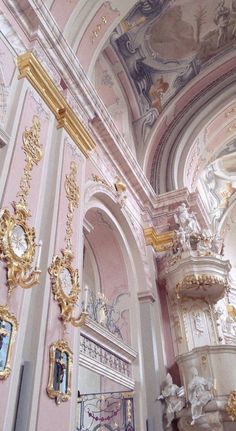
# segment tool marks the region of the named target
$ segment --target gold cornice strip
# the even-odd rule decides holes
[[[173,241],[175,233],[174,231],[165,232],[160,234],[157,234],[154,228],[152,227],[144,229],[144,233],[146,244],[147,245],[151,245],[157,253],[158,252],[164,252],[170,249],[173,245]]]
[[[55,116],[58,122],[58,128],[63,127],[78,147],[87,158],[88,156],[88,152],[95,148],[95,143],[83,125],[56,86],[44,68],[39,62],[35,56],[31,51],[27,51],[27,52],[17,57],[17,63],[20,74],[19,79],[26,77],[31,84],[48,106],[49,108]]]

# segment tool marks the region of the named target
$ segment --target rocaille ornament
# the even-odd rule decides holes
[[[78,300],[80,292],[78,270],[73,268],[72,264],[73,258],[71,237],[73,233],[72,225],[74,210],[79,204],[79,188],[76,182],[77,166],[73,161],[70,166],[70,171],[69,175],[66,175],[65,184],[65,189],[68,205],[65,240],[66,248],[61,250],[61,256],[54,256],[52,263],[48,269],[51,279],[54,298],[58,303],[60,307],[60,318],[65,324],[69,322],[74,326],[78,327],[84,324],[87,314],[86,310],[81,313],[78,317],[73,317],[74,308]]]
[[[38,116],[34,116],[32,126],[28,129],[26,128],[23,134],[23,149],[25,156],[25,162],[24,171],[20,183],[20,189],[17,195],[20,201],[11,203],[15,214],[12,214],[8,208],[2,208],[0,215],[0,258],[6,263],[7,271],[7,278],[8,290],[9,295],[17,285],[27,289],[39,282],[39,276],[40,272],[36,263],[35,269],[31,269],[35,255],[36,248],[35,235],[35,231],[34,227],[30,227],[27,220],[30,216],[30,212],[28,208],[27,199],[30,188],[31,174],[33,166],[38,164],[42,157],[42,146],[39,140],[40,136],[40,124]],[[39,252],[37,260],[39,262]]]

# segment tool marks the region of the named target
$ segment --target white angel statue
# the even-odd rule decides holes
[[[172,376],[168,373],[166,377],[164,386],[160,396],[157,398],[160,400],[165,400],[166,406],[167,427],[169,427],[170,426],[172,421],[175,417],[175,413],[181,411],[185,405],[185,394],[184,387],[180,387],[175,384],[173,384]]]

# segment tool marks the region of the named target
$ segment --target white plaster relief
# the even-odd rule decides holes
[[[32,108],[33,109],[35,110],[35,104],[36,106],[36,112],[40,119],[43,120],[47,120],[50,118],[51,114],[50,110],[48,109],[46,104],[45,103],[38,94],[34,90],[30,89],[29,92],[30,97],[33,102],[34,102]]]

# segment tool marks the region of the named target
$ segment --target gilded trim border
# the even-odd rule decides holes
[[[58,128],[63,127],[81,151],[87,158],[89,151],[95,148],[96,144],[87,131],[84,126],[74,112],[49,76],[47,72],[35,56],[32,51],[28,51],[17,57],[17,65],[20,73],[18,79],[27,78],[28,80],[45,102],[56,118],[58,122]]]
[[[166,232],[159,234],[158,235],[153,227],[149,227],[149,228],[144,229],[144,234],[147,247],[149,244],[153,247],[156,252],[164,252],[168,250],[173,246],[173,242],[175,234],[175,232],[173,231]]]

